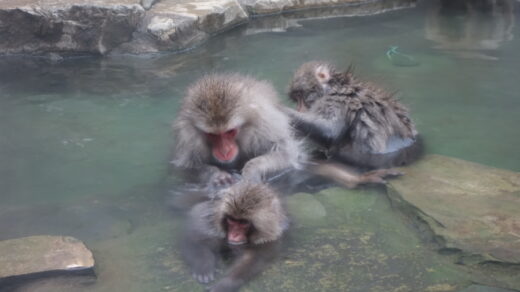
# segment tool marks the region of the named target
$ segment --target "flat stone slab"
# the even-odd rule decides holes
[[[516,264],[520,263],[520,173],[498,169],[462,160],[438,155],[429,155],[417,163],[403,170],[406,174],[400,178],[390,181],[388,195],[395,205],[406,210],[408,214],[418,217],[428,224],[436,237],[445,248],[461,250],[464,255],[476,256],[479,262],[489,260]]]
[[[94,265],[94,260],[92,254],[81,241],[72,237],[62,236],[45,236],[33,236],[0,241],[0,280],[18,276],[27,276],[39,273],[64,271],[62,272],[67,272],[92,269]]]
[[[467,288],[463,290],[459,291],[460,292],[515,292],[514,290],[504,289],[495,287],[491,287],[480,285],[472,285]]]

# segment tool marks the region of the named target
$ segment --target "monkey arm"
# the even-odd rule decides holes
[[[246,249],[243,253],[235,262],[231,267],[227,275],[210,288],[210,292],[221,292],[238,291],[243,285],[262,272],[276,257],[278,253],[280,243],[277,241],[259,245]]]
[[[354,188],[362,184],[374,183],[375,184],[386,184],[385,178],[390,177],[394,177],[402,175],[402,173],[394,169],[380,169],[364,173],[360,173],[344,165],[328,162],[316,162],[316,163],[308,165],[308,169],[313,173],[330,179],[348,188]]]
[[[291,118],[292,125],[301,133],[308,136],[313,140],[324,145],[329,145],[334,144],[342,138],[347,130],[345,118],[341,114],[339,109],[334,110],[334,112],[328,116],[330,118],[325,118],[313,112],[299,112],[292,109],[285,109],[286,113],[288,113]]]
[[[299,142],[291,139],[281,139],[276,142],[273,142],[273,145],[268,152],[264,154],[251,159],[246,163],[242,169],[242,177],[247,180],[255,182],[260,182],[265,180],[271,175],[275,175],[284,170],[290,168],[300,168],[300,162],[304,161],[306,154],[301,150]]]

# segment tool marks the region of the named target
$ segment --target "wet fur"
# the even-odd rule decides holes
[[[194,276],[199,282],[208,283],[214,278],[214,272],[218,261],[217,256],[222,249],[229,248],[226,239],[226,231],[223,224],[226,214],[235,218],[248,219],[254,227],[247,244],[233,248],[233,253],[237,255],[231,267],[224,277],[211,287],[211,291],[235,291],[257,274],[274,258],[278,249],[277,245],[288,225],[288,220],[284,210],[283,205],[278,196],[266,185],[241,182],[219,192],[210,200],[195,205],[190,211],[182,247],[182,253],[186,261],[193,271]]]
[[[222,165],[212,159],[211,150],[206,140],[203,132],[215,132],[224,131],[231,127],[240,127],[236,140],[239,147],[239,154],[240,162],[230,167],[238,171],[242,170],[242,175],[256,179],[262,178],[271,172],[291,167],[299,168],[302,154],[300,143],[295,139],[287,117],[279,108],[277,94],[269,83],[238,74],[211,74],[203,77],[189,87],[183,101],[179,114],[173,124],[175,140],[174,158],[172,162],[176,167],[208,170],[210,164],[220,169],[225,169],[229,165]]]
[[[295,101],[302,97],[307,108],[306,112],[289,111],[295,125],[298,130],[323,146],[331,157],[345,153],[356,153],[360,155],[378,154],[385,153],[388,141],[393,137],[416,140],[417,136],[417,131],[407,108],[396,99],[394,95],[370,83],[358,80],[354,75],[351,68],[345,72],[339,72],[330,64],[323,62],[310,62],[302,65],[296,72],[290,86],[289,97]],[[358,164],[364,162],[357,159]]]

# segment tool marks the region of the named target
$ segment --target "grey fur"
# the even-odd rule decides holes
[[[289,89],[289,96],[292,100],[302,102],[306,111],[302,112],[287,110],[295,122],[295,126],[302,132],[309,135],[313,139],[324,144],[329,154],[333,156],[340,152],[383,154],[396,149],[395,145],[390,146],[391,141],[402,140],[409,141],[408,144],[402,142],[403,147],[410,145],[417,138],[417,131],[407,108],[396,99],[393,95],[370,83],[358,80],[354,75],[351,68],[344,72],[337,71],[330,63],[313,61],[303,64],[295,73]]]
[[[263,270],[266,265],[273,259],[277,252],[280,239],[288,227],[288,220],[282,203],[276,193],[266,185],[246,182],[240,182],[211,196],[213,199],[195,205],[190,211],[182,247],[182,253],[186,261],[193,271],[193,277],[200,282],[206,284],[214,278],[217,261],[217,254],[224,248],[232,248],[236,256],[231,267],[224,277],[211,287],[210,291],[236,291],[244,284]],[[252,223],[253,228],[248,237],[248,242],[241,246],[228,246],[226,239],[226,229],[224,225],[226,216],[231,216],[238,219],[245,219]]]
[[[301,145],[294,137],[288,118],[279,108],[277,94],[269,83],[238,74],[210,74],[203,77],[190,86],[184,99],[179,113],[173,125],[175,140],[175,151],[172,163],[176,166],[182,168],[195,168],[209,170],[213,176],[221,170],[221,165],[212,161],[211,152],[203,132],[218,132],[237,127],[239,131],[236,141],[240,149],[240,157],[245,163],[241,169],[237,169],[246,179],[261,180],[269,173],[291,167],[300,168],[300,163],[304,158],[300,149]]]

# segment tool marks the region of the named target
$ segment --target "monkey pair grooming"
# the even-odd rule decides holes
[[[345,72],[337,71],[330,63],[313,61],[303,64],[295,73],[289,89],[289,96],[297,105],[297,111],[286,110],[292,116],[293,123],[300,133],[307,136],[325,150],[325,155],[334,160],[341,160],[354,165],[371,169],[404,165],[418,158],[422,150],[422,145],[407,108],[390,94],[372,84],[358,80],[354,75],[351,67]]]
[[[229,270],[224,277],[208,289],[213,292],[224,291],[236,291],[249,280],[263,270],[265,266],[275,259],[282,236],[288,227],[288,219],[280,199],[276,193],[265,184],[256,184],[242,181],[207,197],[208,199],[195,205],[190,211],[181,248],[184,259],[191,268],[194,278],[201,283],[206,284],[214,280],[217,263],[217,255],[224,250],[233,254],[233,261]]]
[[[210,182],[210,185],[220,187],[232,184],[236,180],[233,172],[239,172],[245,180],[257,182],[264,181],[268,175],[287,169],[297,169],[306,168],[319,174],[326,173],[333,179],[351,188],[363,183],[382,183],[385,176],[394,175],[394,171],[383,170],[360,174],[329,164],[320,163],[316,164],[307,160],[307,153],[302,147],[302,140],[296,138],[288,116],[283,111],[273,87],[266,82],[236,74],[211,74],[203,77],[189,87],[173,126],[175,138],[175,151],[172,163],[179,168],[195,173],[199,182]],[[320,171],[324,167],[328,171]]]

